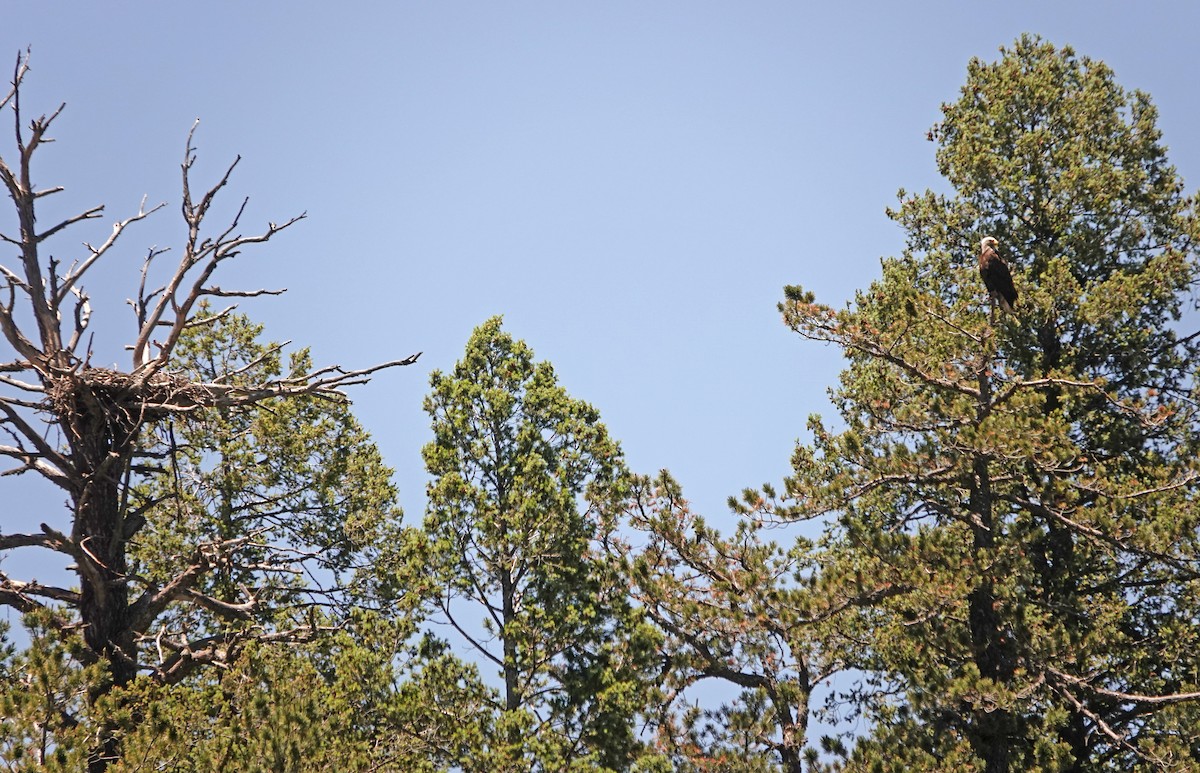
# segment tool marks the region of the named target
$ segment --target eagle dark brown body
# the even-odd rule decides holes
[[[1008,313],[1013,313],[1013,308],[1019,296],[1014,286],[1010,270],[1007,264],[999,255],[996,249],[998,241],[995,237],[984,237],[981,243],[981,250],[979,258],[979,269],[981,278],[991,297]]]

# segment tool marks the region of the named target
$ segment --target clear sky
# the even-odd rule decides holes
[[[672,469],[701,513],[722,516],[726,495],[781,477],[810,412],[831,413],[825,392],[841,367],[837,351],[803,341],[782,327],[776,309],[784,284],[801,284],[838,306],[879,274],[879,257],[900,252],[903,233],[882,214],[902,185],[913,191],[939,185],[926,132],[961,86],[970,57],[996,58],[998,47],[1029,31],[1111,64],[1121,84],[1153,94],[1172,159],[1192,189],[1200,185],[1200,64],[1195,43],[1200,4],[1158,2],[857,3],[745,2],[19,2],[8,0],[0,24],[0,64],[31,45],[32,67],[23,99],[27,115],[67,103],[35,182],[68,188],[49,202],[62,215],[106,202],[107,216],[54,246],[65,262],[81,241],[102,239],[112,221],[133,212],[143,194],[169,207],[124,237],[124,246],[91,276],[98,360],[129,365],[121,348],[135,329],[127,306],[146,247],[180,245],[179,170],[187,130],[199,116],[197,183],[212,182],[237,153],[244,156],[225,203],[251,195],[247,230],[306,210],[309,219],[231,265],[218,282],[224,287],[288,287],[287,296],[244,304],[272,338],[311,346],[317,363],[364,366],[425,351],[418,365],[382,375],[352,393],[360,416],[394,469],[409,520],[422,517],[425,479],[418,450],[431,436],[421,404],[431,368],[452,368],[472,328],[493,314],[555,367],[569,392],[596,405],[636,470]],[[15,506],[24,493],[5,493],[4,530],[66,519],[56,493],[45,508]],[[4,492],[49,490],[48,484],[3,480]],[[0,202],[0,225],[13,216]]]

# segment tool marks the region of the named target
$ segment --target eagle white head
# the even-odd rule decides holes
[[[994,248],[998,245],[998,241],[995,237],[987,236],[981,240],[980,251],[983,252],[990,246]]]

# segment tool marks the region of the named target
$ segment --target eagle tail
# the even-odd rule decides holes
[[[994,304],[999,305],[1003,311],[1011,315],[1015,313],[1012,303],[1000,292],[993,291],[989,294]]]

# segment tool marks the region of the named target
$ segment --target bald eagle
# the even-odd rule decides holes
[[[982,239],[980,247],[979,264],[980,275],[991,298],[1001,306],[1007,313],[1013,313],[1013,305],[1017,302],[1018,294],[1014,286],[1008,265],[999,255],[996,250],[999,241],[994,237],[989,236]]]

